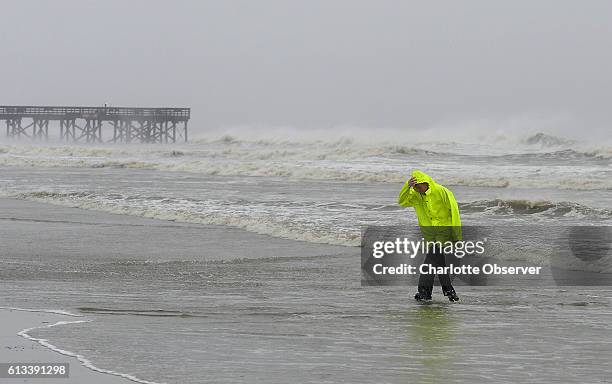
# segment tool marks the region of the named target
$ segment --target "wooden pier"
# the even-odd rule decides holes
[[[54,122],[53,126],[59,127],[59,140],[69,142],[102,143],[110,142],[115,143],[175,143],[179,141],[188,142],[188,121],[190,117],[190,108],[141,108],[119,107],[77,107],[55,106],[0,106],[0,121],[4,120],[6,125],[6,137],[11,138],[26,138],[34,140],[49,140],[49,123]]]

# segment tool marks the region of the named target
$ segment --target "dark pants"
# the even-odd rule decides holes
[[[430,297],[432,292],[435,274],[419,274],[418,292],[426,295]],[[431,250],[426,256],[423,264],[428,264],[434,267],[446,267],[445,255],[438,250]],[[449,274],[438,274],[438,278],[443,291],[445,295],[450,292],[454,292],[454,291]]]

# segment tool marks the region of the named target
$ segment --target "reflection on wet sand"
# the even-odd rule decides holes
[[[456,351],[455,335],[458,328],[456,320],[447,304],[430,303],[432,304],[420,304],[408,309],[403,316],[408,338],[406,345],[405,355],[410,358],[410,365],[417,364],[415,368],[419,369],[418,379],[420,383],[430,383],[453,382],[451,365]],[[408,383],[414,380],[414,376],[406,379]]]

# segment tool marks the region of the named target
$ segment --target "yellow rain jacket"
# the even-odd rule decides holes
[[[398,204],[402,206],[411,206],[415,209],[423,236],[426,241],[442,241],[440,242],[462,240],[461,223],[458,206],[453,194],[450,190],[434,181],[430,176],[419,170],[414,170],[412,176],[416,178],[416,183],[428,183],[430,188],[422,195],[409,186],[409,181],[406,181],[400,192],[398,199]]]

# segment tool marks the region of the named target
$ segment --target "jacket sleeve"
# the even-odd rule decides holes
[[[409,185],[409,181],[406,181],[398,197],[398,204],[401,206],[414,206],[416,194],[418,194]]]
[[[458,241],[462,240],[462,232],[461,221],[459,211],[458,204],[453,194],[450,190],[447,190],[447,195],[449,204],[449,208],[451,212],[451,221],[453,240]]]

